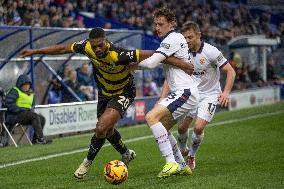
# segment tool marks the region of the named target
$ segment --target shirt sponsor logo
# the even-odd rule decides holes
[[[205,58],[201,58],[200,60],[200,64],[202,64],[202,66],[205,62]]]
[[[170,48],[170,44],[166,43],[161,43],[161,45],[160,46],[166,49],[169,49]]]
[[[193,72],[193,75],[204,75],[205,73],[205,71],[200,71],[202,72]]]

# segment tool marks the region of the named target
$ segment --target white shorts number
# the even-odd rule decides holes
[[[126,109],[128,106],[130,101],[129,100],[129,99],[124,96],[119,96],[120,100],[119,98],[118,103],[119,103]]]

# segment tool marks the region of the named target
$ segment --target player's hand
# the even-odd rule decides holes
[[[227,107],[229,102],[229,94],[224,92],[218,97],[219,104],[220,102],[221,107]]]
[[[164,99],[162,98],[161,98],[155,103],[154,107],[155,107]]]
[[[34,50],[32,49],[24,49],[20,52],[20,56],[18,57],[23,58],[24,58],[28,56],[30,56],[34,54]]]
[[[192,75],[194,70],[194,65],[192,63],[188,64],[187,62],[186,67],[184,70],[188,75]]]
[[[128,65],[128,69],[132,72],[133,72],[138,69],[138,63],[132,63]]]

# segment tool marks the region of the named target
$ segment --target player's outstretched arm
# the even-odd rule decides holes
[[[227,74],[225,86],[223,91],[219,97],[218,99],[222,107],[227,107],[227,106],[229,102],[229,95],[233,86],[236,73],[235,72],[231,65],[228,62],[223,68],[222,66],[222,70],[226,72]]]
[[[167,61],[166,58],[163,54],[158,53],[154,53],[153,55],[146,59],[140,62],[139,65],[140,67],[152,69],[157,67],[162,61],[166,60],[166,63],[177,67],[183,70],[188,74],[190,75],[193,73],[193,69],[194,69],[193,65],[188,63],[184,62],[181,60],[175,57],[169,57],[168,56]]]
[[[149,50],[139,50],[139,61],[142,61],[148,58],[153,55],[155,51]]]
[[[71,44],[61,44],[59,45],[53,45],[51,46],[38,49],[23,49],[20,53],[20,57],[23,58],[36,54],[45,54],[52,55],[61,54],[72,53],[71,46]]]

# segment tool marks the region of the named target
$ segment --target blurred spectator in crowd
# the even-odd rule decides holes
[[[52,141],[46,140],[43,134],[43,128],[45,124],[45,118],[41,115],[34,112],[33,108],[35,104],[34,94],[31,87],[31,81],[28,76],[23,74],[18,77],[17,81],[16,86],[10,90],[6,97],[5,102],[7,109],[6,122],[7,120],[8,125],[13,125],[19,123],[25,125],[32,125],[35,132],[33,138],[32,142],[35,144],[46,144]]]
[[[279,34],[278,34],[280,37],[280,47],[283,48],[284,48],[284,22],[280,24],[279,27]]]
[[[84,88],[84,92],[87,96],[87,100],[93,100],[94,93],[93,90],[93,82],[94,82],[92,78],[93,78],[89,73],[89,67],[88,63],[83,63],[81,67],[76,69],[77,73],[77,80],[80,85]]]
[[[14,0],[16,1],[8,0],[2,0],[0,7],[0,25],[18,25],[35,26],[50,27],[48,26],[55,27],[84,27],[83,17],[77,16],[77,13],[79,9],[78,6],[77,1],[69,0],[38,0],[34,1]],[[80,0],[79,5],[82,4]]]
[[[67,78],[70,71],[73,70],[72,66],[69,64],[64,64],[63,67],[63,69],[61,68],[58,73],[61,78],[63,79]]]
[[[236,69],[236,77],[235,82],[234,89],[239,90],[244,90],[249,86],[247,85],[251,82],[250,81],[248,73],[248,67],[243,64],[242,65],[244,66],[238,67]]]
[[[83,63],[80,68],[78,68],[76,69],[77,73],[77,79],[79,83],[80,84],[86,86],[92,86],[92,81],[91,77],[89,73],[89,64],[87,63]]]
[[[64,64],[62,69],[61,67],[58,72],[58,74],[63,80],[69,77],[68,76],[68,75],[71,70],[73,70],[72,66],[69,64]],[[57,79],[53,79],[52,82],[52,86],[51,90],[58,92],[61,91],[62,87],[61,88],[61,84]]]
[[[74,25],[72,26],[79,28],[84,28],[85,27],[84,22],[84,17],[80,16],[77,16],[75,21],[76,21]]]
[[[150,96],[153,96],[160,95],[160,92],[158,87],[156,83],[153,79],[150,79]]]
[[[146,80],[144,84],[144,88],[143,90],[144,96],[153,96],[160,95],[160,93],[159,89],[157,85],[153,79],[151,78],[146,78]]]
[[[105,23],[103,28],[106,29],[111,29],[112,28],[112,24],[109,22],[107,22]]]
[[[241,56],[238,52],[234,51],[232,51],[229,56],[229,61],[232,67],[236,70],[242,68],[243,64],[242,66],[242,60]]]
[[[80,85],[77,80],[77,75],[76,71],[72,69],[72,70],[69,71],[66,78],[64,78],[64,81],[67,86],[76,93],[77,96],[83,101],[87,100],[86,92],[86,88],[85,87]],[[77,100],[66,88],[62,86],[62,103],[73,102],[77,101]]]
[[[250,80],[252,83],[254,87],[260,87],[264,85],[264,81],[262,77],[261,78],[260,70],[258,66],[254,65],[255,66],[248,66],[248,73]]]
[[[143,96],[150,96],[150,84],[151,83],[147,82],[147,80],[146,80],[143,86]]]
[[[273,29],[271,23],[271,14],[266,12],[261,14],[252,16],[247,6],[238,1],[228,0],[212,1],[207,0],[201,1],[177,1],[154,0],[136,1],[128,0],[120,1],[98,0],[92,0],[88,1],[84,0],[77,1],[73,0],[46,0],[28,1],[18,0],[14,1],[10,0],[5,0],[0,7],[0,23],[7,25],[24,25],[62,27],[84,27],[83,21],[83,17],[76,15],[81,11],[93,12],[99,16],[125,23],[133,27],[144,30],[151,33],[152,27],[152,21],[151,16],[154,9],[162,6],[166,6],[176,12],[176,15],[179,15],[178,22],[179,27],[185,22],[190,20],[196,22],[200,25],[202,33],[207,33],[203,37],[211,43],[222,45],[235,36],[247,34],[264,34],[268,36],[274,36],[280,33],[280,28]],[[106,23],[105,28],[111,28],[111,23]]]
[[[280,76],[276,75],[275,70],[275,61],[274,57],[270,57],[268,60],[267,65],[267,81],[271,83],[272,84],[278,84],[279,82],[279,77]]]

